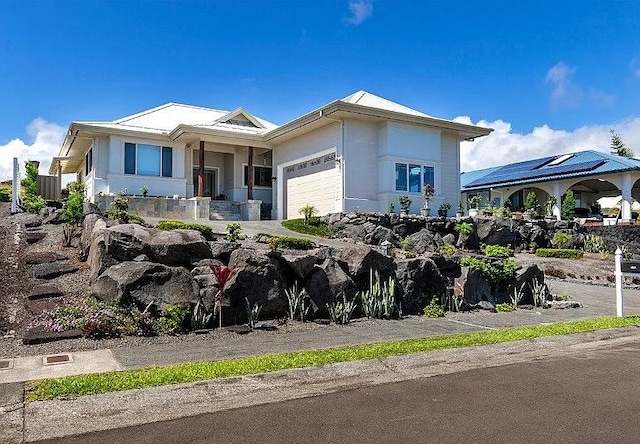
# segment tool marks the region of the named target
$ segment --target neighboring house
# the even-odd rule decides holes
[[[553,156],[463,173],[461,179],[463,201],[474,195],[481,196],[481,207],[486,205],[501,206],[508,200],[513,209],[523,208],[526,196],[531,191],[535,192],[543,207],[549,195],[557,198],[553,214],[559,218],[562,199],[568,190],[572,190],[576,201],[576,207],[585,210],[578,212],[585,214],[600,198],[621,196],[621,220],[631,220],[631,205],[634,200],[640,200],[640,160],[633,158],[627,158],[597,151],[588,150],[580,152]]]
[[[75,173],[86,183],[89,200],[100,194],[109,195],[125,191],[130,194],[140,194],[141,187],[146,186],[151,196],[216,197],[238,202],[256,200],[272,207],[272,216],[279,219],[299,217],[298,210],[306,204],[314,205],[320,214],[343,211],[384,211],[402,195],[413,197],[412,212],[418,212],[422,204],[422,187],[429,182],[436,188],[431,206],[447,201],[455,205],[460,195],[460,141],[469,140],[489,134],[492,130],[433,117],[366,92],[360,91],[343,99],[335,101],[280,126],[275,125],[240,108],[231,112],[171,103],[111,122],[72,122],[58,156],[53,158],[51,174]]]

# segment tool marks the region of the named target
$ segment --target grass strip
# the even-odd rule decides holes
[[[320,366],[329,364],[359,360],[364,360],[403,355],[420,352],[493,344],[521,340],[528,340],[547,336],[562,335],[633,326],[640,326],[640,316],[630,316],[622,318],[598,318],[543,325],[519,327],[416,339],[382,342],[341,347],[221,360],[179,364],[175,365],[73,376],[40,380],[27,383],[27,399],[31,401],[72,398],[87,395],[153,387],[236,376],[265,373],[289,369]]]
[[[333,237],[333,233],[328,226],[318,221],[313,221],[309,224],[305,224],[303,219],[288,219],[281,222],[282,226],[290,230],[300,233],[312,235],[320,237],[329,238]]]

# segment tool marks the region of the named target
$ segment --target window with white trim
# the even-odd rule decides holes
[[[172,148],[152,145],[148,144],[127,143],[125,145],[125,152],[124,173],[134,175],[151,176],[172,177]]]
[[[415,163],[409,163],[395,162],[395,191],[417,193],[421,193],[423,189],[427,184],[431,184],[435,189],[435,170],[434,166]]]

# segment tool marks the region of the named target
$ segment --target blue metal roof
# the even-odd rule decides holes
[[[588,150],[580,152],[571,153],[514,163],[501,166],[461,173],[461,191],[479,190],[491,188],[563,179],[574,177],[585,177],[594,175],[625,171],[640,170],[640,159],[628,158],[597,151]]]

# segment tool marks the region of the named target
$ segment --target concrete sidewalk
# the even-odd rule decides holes
[[[210,339],[205,336],[203,340],[129,347],[125,346],[111,349],[68,353],[69,361],[45,366],[43,356],[10,359],[9,368],[0,370],[0,383],[19,382],[44,378],[190,362],[269,354],[310,349],[317,349],[392,340],[419,338],[507,327],[542,324],[605,316],[615,316],[615,288],[577,284],[553,280],[548,280],[553,294],[566,294],[583,304],[582,308],[560,310],[556,309],[520,310],[508,313],[473,312],[465,313],[451,313],[440,319],[429,319],[422,316],[411,316],[399,321],[357,320],[347,326],[329,325],[309,331],[284,332],[277,334],[239,335],[226,339]],[[640,290],[625,290],[626,314],[640,314]]]

